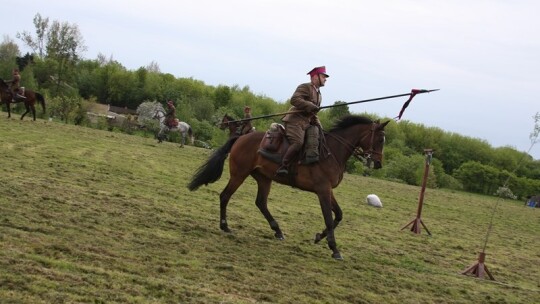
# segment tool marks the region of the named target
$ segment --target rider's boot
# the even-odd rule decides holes
[[[15,103],[18,102],[23,101],[27,98],[23,95],[21,95],[19,90],[17,89],[13,89],[15,90],[12,90],[13,101],[11,101]]]
[[[276,171],[276,175],[283,176],[288,174],[289,172],[289,167],[293,158],[295,157],[297,153],[301,148],[301,144],[291,144],[288,148],[283,157],[281,165]]]

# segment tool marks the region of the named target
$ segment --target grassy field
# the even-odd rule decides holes
[[[344,212],[344,220],[335,233],[344,261],[333,261],[325,242],[313,245],[312,237],[324,227],[318,202],[313,194],[275,184],[269,197],[269,207],[285,232],[286,241],[274,240],[272,231],[254,204],[256,188],[253,180],[248,180],[233,197],[229,206],[229,224],[233,234],[222,233],[219,229],[219,194],[228,180],[228,171],[218,182],[189,193],[186,186],[193,172],[210,154],[209,150],[169,143],[157,144],[154,139],[107,132],[53,122],[6,119],[7,114],[0,111],[0,135],[2,182],[0,189],[0,303],[540,303],[540,212],[525,206],[520,202],[451,191],[426,189],[422,218],[433,236],[400,229],[415,217],[420,188],[366,177],[347,175],[334,193]],[[475,263],[483,246],[494,206],[497,206],[486,252],[486,264],[497,281],[484,280],[460,274],[464,269]],[[365,196],[371,193],[378,194],[385,207],[378,209],[365,205]]]

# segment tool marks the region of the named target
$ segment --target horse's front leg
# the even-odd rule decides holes
[[[163,140],[164,133],[165,131],[165,127],[161,127],[160,130],[157,135],[158,143],[161,143]]]
[[[326,227],[326,232],[328,245],[332,252],[332,256],[334,259],[341,260],[343,259],[337,247],[337,246],[334,234],[334,221],[332,215],[332,193],[330,188],[330,191],[325,191],[317,194],[320,202],[322,212]]]
[[[181,146],[179,147],[183,148],[185,143],[185,139],[186,137],[185,133],[181,133]]]
[[[332,210],[334,214],[334,219],[333,226],[334,230],[336,229],[343,217],[343,215],[342,211],[335,198],[332,191],[331,198],[332,206]],[[326,237],[328,232],[325,228],[321,233],[317,233],[315,236],[314,242],[317,243],[319,242]]]

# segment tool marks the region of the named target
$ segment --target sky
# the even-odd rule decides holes
[[[131,71],[156,62],[161,70],[178,78],[191,77],[210,85],[247,86],[254,93],[285,103],[291,96],[298,84],[310,81],[306,73],[314,67],[324,65],[330,77],[322,91],[324,107],[338,101],[348,102],[407,93],[414,89],[441,89],[436,92],[416,96],[401,119],[486,141],[494,148],[509,146],[540,160],[540,143],[532,145],[530,136],[535,127],[534,115],[540,111],[540,0],[453,0],[449,1],[397,0],[366,1],[362,0],[239,0],[217,1],[202,0],[102,1],[27,0],[22,8],[3,16],[1,33],[18,43],[23,53],[29,51],[15,35],[20,31],[35,33],[33,19],[38,12],[43,18],[78,25],[87,49],[81,56],[86,59],[96,59],[99,54],[112,58]],[[396,117],[407,98],[402,98],[352,105],[348,108],[355,113],[371,113],[383,117]]]

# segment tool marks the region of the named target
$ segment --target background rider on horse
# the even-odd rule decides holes
[[[244,117],[245,121],[242,121],[238,126],[236,133],[237,136],[243,135],[249,133],[253,131],[253,127],[250,119],[252,118],[251,109],[249,106],[245,106],[244,109]]]
[[[12,80],[6,81],[6,83],[10,84],[10,87],[12,95],[13,102],[17,102],[22,101],[27,98],[24,96],[24,92],[22,92],[22,88],[20,86],[21,77],[19,71],[19,69],[15,68],[12,71]]]
[[[166,120],[165,120],[167,127],[172,128],[178,126],[178,119],[176,119],[176,110],[172,100],[170,100],[167,102],[167,106],[168,110],[166,114]]]

